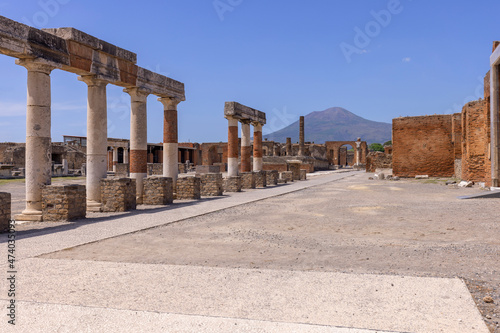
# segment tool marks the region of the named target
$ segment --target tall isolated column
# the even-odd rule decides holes
[[[305,142],[304,123],[304,116],[300,116],[300,124],[299,143],[299,150],[298,155],[300,156],[304,156],[305,154]]]
[[[131,96],[131,111],[130,134],[130,158],[128,159],[130,164],[130,177],[136,179],[136,197],[137,203],[142,204],[143,200],[143,194],[144,184],[143,180],[147,177],[147,101],[148,93],[138,88],[132,88],[123,90]]]
[[[238,151],[239,153],[238,144],[238,119],[227,116],[228,124],[228,177],[233,177],[238,176]]]
[[[254,125],[254,133],[253,156],[253,171],[258,172],[258,171],[262,171],[263,167],[263,159],[262,136],[262,124],[256,122],[252,125]]]
[[[24,59],[15,62],[28,70],[27,85],[27,111],[26,144],[26,207],[21,215],[16,216],[16,220],[29,221],[42,221],[42,186],[51,184],[51,93],[50,74],[54,67],[40,61]]]
[[[86,182],[87,202],[87,209],[91,211],[99,211],[101,208],[101,199],[100,180],[107,177],[107,105],[106,88],[107,82],[99,79],[92,75],[87,76],[80,76],[79,80],[85,82],[88,86],[87,111],[87,178]]]
[[[251,163],[250,158],[251,154],[251,150],[250,127],[250,120],[241,120],[242,126],[241,135],[242,133],[241,142],[241,172],[251,172]]]
[[[499,101],[500,97],[499,76],[499,66],[492,64],[490,74],[490,78],[491,124],[491,157],[492,179],[492,187],[500,187],[500,116],[499,112],[500,108]]]
[[[163,176],[172,178],[175,187],[178,175],[178,131],[177,110],[177,106],[181,101],[180,99],[167,97],[163,97],[158,99],[164,106],[164,129],[163,152]]]

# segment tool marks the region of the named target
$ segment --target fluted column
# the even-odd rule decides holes
[[[87,179],[86,183],[87,201],[87,210],[96,211],[100,210],[101,204],[101,199],[100,180],[107,177],[107,105],[106,88],[107,82],[96,78],[95,76],[80,76],[79,80],[85,82],[88,86],[87,111]]]
[[[136,197],[137,203],[142,204],[143,200],[143,194],[144,184],[143,180],[147,177],[147,99],[148,93],[138,88],[132,88],[123,90],[131,96],[131,111],[130,134],[130,177],[136,179]]]
[[[42,186],[51,184],[51,93],[50,74],[54,67],[42,62],[35,60],[23,59],[15,62],[28,70],[27,83],[27,106],[26,149],[26,207],[21,215],[16,216],[16,220],[27,221],[42,221]]]
[[[242,137],[241,138],[241,172],[251,172],[251,159],[250,161],[251,153],[251,149],[250,126],[250,120],[241,120],[242,127],[241,132]]]
[[[163,152],[163,176],[173,178],[174,188],[177,180],[178,174],[178,133],[177,110],[177,106],[181,101],[180,99],[167,97],[158,99],[164,106],[164,129]]]
[[[263,167],[263,159],[262,136],[262,127],[263,127],[260,123],[256,122],[252,125],[254,125],[254,132],[253,155],[253,171],[258,172],[258,171],[262,171]]]
[[[233,177],[238,176],[238,119],[233,118],[229,116],[226,116],[228,123],[228,176]]]

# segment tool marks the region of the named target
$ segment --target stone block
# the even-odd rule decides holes
[[[172,178],[166,177],[149,177],[144,179],[144,185],[143,204],[148,205],[167,205],[173,203],[173,182]]]
[[[0,233],[3,232],[7,231],[9,228],[9,222],[11,218],[11,194],[9,193],[4,192],[0,192]]]
[[[201,183],[201,196],[222,196],[224,188],[222,174],[220,173],[206,173],[200,175]]]
[[[227,192],[241,192],[242,186],[242,180],[240,176],[236,176],[232,177],[229,177],[225,179],[224,184],[224,191]]]
[[[184,177],[177,179],[177,199],[190,199],[192,200],[201,198],[201,179],[198,177]]]
[[[307,180],[307,170],[301,169],[300,172],[300,180]]]
[[[266,171],[266,182],[268,186],[271,185],[278,185],[279,177],[279,172],[276,170],[268,170],[270,171]]]
[[[292,173],[293,180],[300,180],[300,167],[302,163],[299,161],[287,161],[288,170],[286,171],[291,171]]]
[[[45,186],[42,190],[42,217],[43,221],[68,221],[86,218],[86,187],[83,185],[78,185],[53,185]]]
[[[255,178],[255,174],[252,172],[242,172],[241,174],[240,172],[241,179],[242,189],[254,189],[256,186]]]
[[[129,178],[109,178],[105,179],[101,179],[101,199],[103,212],[123,212],[136,209],[136,180]]]
[[[286,183],[289,182],[293,182],[294,180],[293,176],[293,172],[291,171],[280,172],[280,179],[285,181],[282,182]]]
[[[257,171],[259,172],[254,172],[255,178],[255,186],[258,188],[263,188],[267,187],[267,175],[266,171]]]
[[[115,176],[121,178],[125,178],[129,177],[129,164],[125,164],[119,163],[117,164],[116,165],[116,169]]]

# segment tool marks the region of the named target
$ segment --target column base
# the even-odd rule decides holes
[[[98,202],[90,200],[88,200],[87,203],[87,212],[102,212],[102,204]]]
[[[43,222],[42,211],[23,211],[22,213],[14,216],[14,220],[17,221],[36,222]]]

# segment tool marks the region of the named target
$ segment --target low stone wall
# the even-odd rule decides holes
[[[44,187],[42,190],[42,217],[43,221],[67,221],[86,218],[86,187],[83,185],[50,185]]]
[[[201,199],[201,179],[198,177],[185,177],[177,179],[177,199]]]
[[[252,172],[242,172],[241,174],[240,172],[241,179],[242,189],[254,189],[256,186],[255,178],[255,174]]]
[[[307,170],[301,169],[300,172],[300,180],[306,180],[307,178]]]
[[[279,176],[279,172],[276,170],[269,170],[271,171],[266,171],[266,181],[267,185],[278,185]]]
[[[9,193],[4,192],[0,192],[0,233],[3,232],[7,231],[9,228],[9,222],[11,218],[11,194]]]
[[[287,162],[288,166],[288,170],[286,171],[291,171],[292,173],[293,180],[300,180],[300,174],[301,164],[303,164],[299,161],[289,161]]]
[[[267,187],[267,175],[266,171],[257,171],[259,172],[254,172],[255,178],[255,186],[258,188],[262,188]]]
[[[172,178],[167,177],[163,177],[153,176],[144,179],[144,185],[143,204],[148,205],[167,205],[173,203],[173,182]]]
[[[293,176],[293,172],[291,171],[280,172],[280,179],[284,180],[284,183],[291,182],[295,181],[294,180]]]
[[[196,168],[196,175],[201,174],[216,173],[221,173],[220,166],[210,165],[197,165]]]
[[[241,192],[242,186],[242,180],[240,176],[235,176],[233,177],[229,177],[224,180],[224,191],[227,192]]]
[[[119,163],[117,164],[116,165],[116,169],[115,176],[117,177],[124,178],[129,177],[129,164],[125,164]]]
[[[149,163],[148,162],[147,167],[148,173],[147,171],[148,176],[156,175],[158,176],[162,176],[163,174],[163,164],[161,163]]]
[[[100,186],[101,184],[101,199],[103,212],[123,212],[136,209],[136,180],[129,178],[109,178],[105,179],[101,179]]]
[[[221,173],[208,173],[200,175],[201,183],[201,196],[223,196],[223,179]]]

